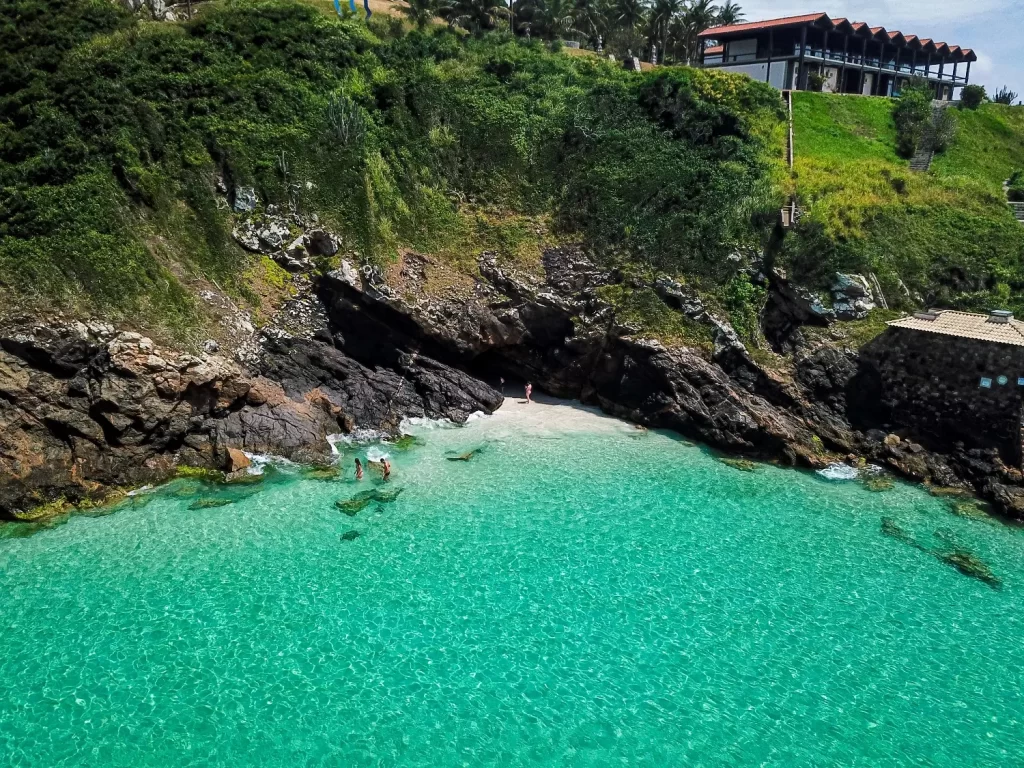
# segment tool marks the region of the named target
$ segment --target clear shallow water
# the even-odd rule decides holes
[[[885,493],[772,466],[748,474],[724,465],[696,446],[594,417],[578,420],[568,434],[537,410],[529,423],[500,415],[460,429],[423,431],[425,444],[394,455],[396,502],[371,505],[350,519],[333,505],[369,485],[279,476],[235,504],[196,511],[194,487],[180,483],[161,490],[144,505],[101,518],[81,518],[24,539],[0,539],[0,766],[202,766],[1011,765],[1024,757],[1024,541],[1021,530],[951,516],[943,502],[902,484]],[[949,538],[983,558],[1005,584],[999,592],[880,532],[885,515],[926,543]],[[445,456],[483,447],[469,462],[447,461]],[[352,542],[339,537],[353,528],[362,534]]]

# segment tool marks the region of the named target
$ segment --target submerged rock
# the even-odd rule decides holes
[[[989,522],[993,520],[989,512],[984,509],[980,501],[973,499],[951,498],[946,501],[947,507],[952,514],[958,517],[969,519]]]
[[[224,498],[203,498],[195,501],[187,507],[191,510],[200,510],[221,507],[235,503],[236,499]]]
[[[348,516],[353,517],[368,506],[373,502],[373,498],[369,496],[359,496],[346,500],[339,500],[335,501],[335,507],[340,511]]]
[[[328,465],[324,466],[315,466],[304,469],[302,475],[304,479],[323,481],[331,481],[339,479],[342,475],[342,471],[340,467],[336,465]]]
[[[895,487],[895,480],[890,476],[877,473],[862,476],[862,485],[868,490],[874,492],[882,492],[890,490]]]
[[[361,535],[359,531],[353,529],[346,532],[339,537],[343,541],[353,541]]]
[[[746,472],[753,472],[757,470],[759,465],[752,461],[740,458],[718,458],[719,462],[738,470]]]
[[[385,503],[394,502],[405,489],[399,488],[390,489],[374,488],[359,493],[349,499],[336,501],[335,505],[338,510],[349,516],[354,516],[374,502]]]
[[[981,581],[996,589],[1001,588],[1002,582],[983,561],[970,552],[958,550],[949,553],[937,554],[938,558],[964,575]]]

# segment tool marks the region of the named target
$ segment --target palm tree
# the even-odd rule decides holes
[[[440,15],[442,8],[440,0],[406,0],[406,4],[403,4],[400,9],[418,29],[425,29],[431,22],[433,18]]]
[[[441,8],[438,13],[449,22],[450,26],[463,28],[475,34],[480,34],[485,31],[492,30],[497,27],[500,19],[507,18],[510,14],[510,10],[503,0],[456,0],[452,4]]]
[[[647,8],[643,0],[614,0],[611,11],[615,26],[630,32],[636,30],[643,22],[646,14]]]
[[[608,20],[606,12],[607,4],[604,0],[576,0],[574,14],[576,29],[590,35],[595,42],[597,37],[605,35],[608,29]]]
[[[743,23],[745,19],[742,9],[739,5],[731,0],[728,0],[718,9],[716,25],[731,25]]]
[[[656,0],[651,10],[649,21],[651,29],[651,34],[654,39],[659,41],[661,54],[663,63],[668,44],[668,40],[673,20],[678,16],[683,6],[683,0]]]
[[[562,34],[573,31],[575,22],[572,0],[530,0],[529,4],[524,8],[524,14],[531,29],[546,39],[553,39]]]
[[[675,30],[675,42],[681,53],[681,57],[686,64],[693,65],[698,60],[701,49],[701,42],[698,35],[705,30],[715,25],[717,21],[717,10],[712,4],[712,0],[691,0],[678,19]]]

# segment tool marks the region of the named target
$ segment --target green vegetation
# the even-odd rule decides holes
[[[961,104],[963,108],[970,110],[976,110],[986,100],[986,92],[984,87],[976,84],[964,86],[961,92]]]
[[[1017,169],[1013,172],[1007,182],[1007,195],[1009,201],[1018,202],[1024,202],[1024,170]]]
[[[362,258],[383,263],[405,246],[437,254],[477,227],[465,218],[475,210],[495,211],[491,218],[547,217],[554,232],[573,232],[605,257],[634,259],[671,273],[687,272],[714,285],[729,283],[739,267],[724,258],[738,243],[759,244],[779,202],[781,114],[777,93],[746,78],[682,68],[634,75],[595,58],[558,55],[499,33],[472,40],[445,29],[407,32],[395,18],[369,25],[333,18],[312,7],[283,0],[233,0],[208,6],[187,23],[141,23],[106,0],[15,0],[0,11],[0,291],[8,306],[29,303],[156,322],[186,336],[201,317],[190,287],[209,279],[250,305],[259,300],[249,281],[283,291],[286,276],[240,250],[230,238],[231,217],[215,191],[215,180],[254,186],[263,204],[289,202],[319,215]],[[522,240],[512,228],[488,231],[519,253]]]
[[[981,310],[997,305],[1024,311],[1024,229],[1006,208],[1002,185],[1015,168],[1024,167],[1024,109],[991,104],[960,112],[957,130],[946,152],[937,156],[929,173],[911,173],[898,152],[892,100],[855,98],[839,95],[799,93],[794,94],[795,162],[795,191],[806,214],[777,257],[792,276],[813,288],[825,289],[834,272],[875,273],[891,306],[900,310],[923,304]]]

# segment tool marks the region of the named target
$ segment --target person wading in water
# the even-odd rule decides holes
[[[356,475],[356,479],[360,481],[363,477],[363,468],[359,458],[355,458]]]

